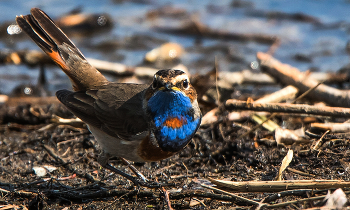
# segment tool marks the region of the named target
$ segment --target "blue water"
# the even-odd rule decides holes
[[[243,7],[237,8],[231,7],[232,0],[217,1],[199,0],[160,1],[150,0],[140,3],[142,1],[94,0],[87,1],[49,0],[36,0],[32,1],[22,0],[1,0],[0,5],[0,24],[6,21],[14,21],[16,15],[28,14],[31,7],[39,7],[54,18],[63,15],[76,8],[81,7],[84,13],[107,13],[112,17],[115,24],[111,31],[91,37],[72,37],[73,42],[79,47],[86,57],[115,61],[115,54],[123,56],[117,61],[131,66],[138,65],[142,62],[145,53],[158,45],[154,43],[146,49],[117,49],[115,53],[96,51],[90,45],[106,41],[116,40],[121,41],[135,35],[145,35],[168,41],[180,43],[184,46],[187,52],[182,59],[182,63],[190,68],[190,72],[205,72],[211,69],[214,61],[214,56],[218,57],[221,71],[238,71],[249,68],[250,62],[254,61],[256,52],[268,50],[269,45],[252,42],[225,41],[212,39],[203,39],[201,46],[196,45],[194,37],[188,36],[179,36],[153,31],[152,26],[158,25],[177,24],[167,19],[148,20],[144,17],[148,11],[166,5],[173,5],[174,7],[186,9],[195,19],[212,28],[242,33],[256,33],[276,35],[283,41],[273,56],[280,60],[296,67],[303,71],[311,68],[315,68],[321,71],[336,71],[350,62],[345,47],[349,39],[350,24],[350,2],[345,0],[296,0],[292,1],[282,0],[260,0],[242,1],[249,4]],[[38,69],[29,69],[25,66],[6,65],[8,66],[0,66],[0,93],[9,94],[14,87],[20,84],[37,83]],[[254,11],[276,11],[290,13],[302,13],[316,17],[327,26],[341,22],[336,27],[320,28],[311,23],[301,22],[290,20],[276,20],[254,15]],[[26,49],[39,49],[36,45],[27,39],[12,39],[7,37],[0,39],[0,51],[8,51]],[[49,89],[54,91],[60,83],[70,85],[65,76],[54,67],[50,67],[47,75],[49,82],[53,84]],[[223,45],[236,55],[242,57],[242,61],[230,60],[225,53],[215,50],[204,50],[217,45]],[[312,62],[302,62],[294,59],[295,54],[302,54],[311,57]]]

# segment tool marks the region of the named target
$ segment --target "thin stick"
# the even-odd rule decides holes
[[[309,198],[301,199],[290,201],[285,202],[276,204],[272,204],[265,206],[268,208],[278,208],[293,204],[301,202],[309,201],[320,200],[324,199],[327,196],[325,195],[323,196],[311,197]]]
[[[248,135],[252,132],[259,128],[266,122],[270,120],[276,116],[277,114],[275,113],[271,115],[265,120],[265,121],[260,124],[257,125],[250,130],[246,131],[244,134],[240,135],[237,139],[240,139]],[[317,88],[321,83],[322,85],[322,82],[319,83],[302,94],[291,102],[292,104],[299,100],[305,96],[313,90]],[[230,100],[226,101],[225,105],[226,107],[226,103]]]
[[[315,177],[315,175],[307,173],[294,169],[291,168],[287,168],[288,171],[299,174],[299,175],[306,176]]]
[[[138,179],[139,177],[142,181],[147,182],[148,180],[144,175],[131,164],[130,165],[129,161],[122,157],[119,158],[125,163],[123,164],[125,164],[132,170],[134,174],[138,176]]]
[[[308,77],[305,80],[305,74],[301,73],[299,69],[286,64],[282,63],[266,53],[258,52],[257,57],[260,63],[261,70],[266,73],[275,78],[275,80],[280,82],[286,85],[292,85],[299,89],[302,92],[306,91],[313,87],[317,85],[318,81],[315,80]],[[350,90],[340,90],[323,84],[318,88],[307,96],[315,100],[323,101],[333,106],[344,107],[350,107]]]
[[[167,205],[168,206],[168,210],[173,210],[172,206],[171,208],[171,203],[169,197],[169,193],[163,186],[161,189],[164,195],[164,198]]]
[[[77,170],[70,166],[72,165],[68,164],[70,163],[65,161],[54,152],[53,149],[48,146],[43,144],[42,146],[49,154],[51,156],[58,162],[64,166],[66,168],[73,173],[74,173],[80,177],[82,177],[93,183],[98,182],[98,181],[93,178],[90,174],[86,173],[81,173]]]
[[[225,187],[231,189],[231,191],[240,192],[275,192],[287,190],[302,189],[322,189],[337,188],[350,187],[350,182],[343,181],[339,180],[298,180],[276,181],[252,181],[238,182],[219,180],[208,178],[211,182],[219,187]]]
[[[247,203],[251,205],[260,205],[260,203],[243,197],[236,195],[232,193],[226,192],[228,191],[221,190],[217,188],[202,184],[201,185],[201,186],[218,192],[231,196],[236,199],[239,200],[240,200]]]
[[[333,107],[329,107],[325,106],[324,107],[318,106],[301,104],[297,104],[293,105],[294,104],[278,103],[269,103],[265,104],[254,102],[250,103],[245,101],[227,100],[224,107],[228,110],[248,110],[268,112],[290,113],[299,114],[315,115],[326,116],[337,117],[350,118],[350,108]]]

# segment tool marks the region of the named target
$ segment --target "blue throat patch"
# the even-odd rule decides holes
[[[194,111],[191,102],[189,98],[179,91],[157,91],[149,100],[147,109],[153,119],[155,127],[154,133],[160,147],[165,151],[169,151],[174,152],[178,151],[184,147],[194,135],[200,123],[200,118],[196,119],[194,117]]]

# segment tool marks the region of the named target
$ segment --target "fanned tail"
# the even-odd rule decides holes
[[[29,36],[68,76],[71,79],[74,90],[88,90],[108,83],[107,79],[95,68],[89,64],[81,52],[73,43],[45,12],[37,8],[31,8],[31,15],[17,16],[16,19],[17,23],[22,30],[29,35]]]

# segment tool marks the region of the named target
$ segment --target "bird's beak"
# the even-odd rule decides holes
[[[173,85],[169,82],[167,82],[164,86],[166,90],[171,90]]]
[[[179,91],[181,90],[177,87],[172,85],[174,84],[171,83],[169,82],[167,83],[162,87],[159,88],[159,90],[166,91]]]

